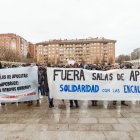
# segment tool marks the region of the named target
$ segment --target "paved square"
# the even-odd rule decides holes
[[[98,106],[91,106],[91,101],[79,101],[80,107],[78,108],[69,108],[69,101],[65,101],[64,103],[60,100],[54,100],[55,107],[50,109],[48,106],[47,96],[40,100],[42,101],[40,107],[36,107],[36,101],[34,101],[33,105],[29,106],[24,103],[17,104],[19,105],[9,103],[1,106],[0,111],[0,140],[140,140],[140,106],[139,102],[133,105],[130,101],[126,103],[130,106],[120,106],[114,105],[110,101],[107,109],[105,109],[102,101],[98,102]]]

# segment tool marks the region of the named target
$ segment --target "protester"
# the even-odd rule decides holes
[[[28,104],[28,106],[33,105],[33,101],[32,100],[27,102]],[[32,64],[28,63],[24,65],[25,67],[32,66],[30,65]],[[15,67],[16,67],[16,66],[15,65]]]
[[[75,104],[76,108],[78,108],[79,107],[78,100],[70,100],[70,107],[73,107],[73,101]],[[78,64],[76,63],[74,63],[73,68],[78,68]]]
[[[2,69],[3,68],[1,62],[0,63],[0,69]],[[1,105],[5,105],[5,103],[1,103]]]
[[[39,67],[38,72],[38,78],[39,88],[38,86],[39,90],[40,94],[41,92],[41,96],[44,96],[45,94],[45,87],[44,83],[45,79],[44,73],[45,73],[43,68],[41,67]]]
[[[54,107],[53,100],[54,99],[50,97],[50,93],[48,84],[48,80],[47,71],[46,73],[47,67],[44,72],[45,72],[45,88],[48,93],[48,94],[49,108],[50,108]]]
[[[97,106],[97,100],[92,100],[92,106]],[[96,70],[97,68],[95,65],[92,69],[92,70]]]
[[[0,69],[2,69],[2,65],[0,61]]]
[[[102,68],[100,64],[98,64],[95,68],[95,66],[91,69],[94,70],[102,70]],[[92,106],[97,106],[97,100],[92,100]]]
[[[44,88],[43,86],[44,90],[44,95],[48,96],[49,89],[48,85],[47,72],[45,66],[43,69],[44,81]]]
[[[129,105],[124,102],[126,101],[121,101],[121,105],[127,106]],[[128,67],[124,66],[119,68],[125,69],[128,69],[132,67]],[[113,105],[116,105],[117,101],[113,101]]]

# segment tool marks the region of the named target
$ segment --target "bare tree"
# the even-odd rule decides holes
[[[5,53],[6,49],[4,47],[0,46],[0,60],[4,60]]]
[[[99,64],[99,61],[98,56],[95,61],[95,64]]]
[[[138,49],[134,49],[132,53],[131,51],[131,58],[132,60],[139,59],[140,59],[140,48],[136,48]]]
[[[105,55],[103,55],[103,57],[101,61],[102,65],[106,64],[105,63]]]
[[[82,56],[81,63],[83,66],[85,63],[85,61]]]
[[[31,55],[29,51],[27,54],[27,58],[31,58]]]
[[[13,50],[9,48],[1,47],[0,48],[0,59],[6,61],[14,61],[12,62],[16,61],[19,61],[20,59],[16,52]]]
[[[55,59],[52,58],[51,62],[51,66],[52,64],[54,67],[55,63]]]
[[[57,57],[57,65],[61,64],[60,63],[60,58]]]
[[[109,63],[112,64],[113,62],[113,58],[111,56],[109,59]]]
[[[124,61],[129,61],[130,60],[130,56],[129,55],[125,55],[121,54],[123,55],[119,55],[117,59],[118,64],[119,63],[122,63]]]

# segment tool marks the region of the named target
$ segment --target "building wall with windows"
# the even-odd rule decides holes
[[[115,45],[116,41],[114,40],[107,39],[103,38],[92,38],[88,39],[84,39],[68,40],[55,40],[38,43],[36,44],[37,56],[37,62],[42,64],[47,63],[54,65],[62,64],[66,64],[68,59],[69,60],[73,59],[75,60],[79,63],[85,64],[104,63],[115,63]]]
[[[29,50],[29,46],[27,40],[26,40],[20,36],[12,33],[8,33],[6,34],[0,34],[0,49],[10,49],[14,51],[17,55],[21,57],[24,56],[26,57]]]
[[[31,58],[36,58],[36,55],[35,52],[36,54],[35,49],[35,44],[34,44],[30,42],[29,43],[29,51]]]

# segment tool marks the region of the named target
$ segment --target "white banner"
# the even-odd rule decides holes
[[[35,65],[34,67],[24,67],[16,68],[0,69],[0,102],[11,102],[24,101],[37,100],[38,98],[38,69]]]
[[[51,97],[55,98],[56,99],[68,99],[87,100],[140,100],[140,70],[138,69],[116,69],[107,71],[89,70],[77,68],[47,68],[47,73],[48,77],[49,87]]]

